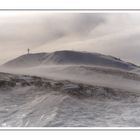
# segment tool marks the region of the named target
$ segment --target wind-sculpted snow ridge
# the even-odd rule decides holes
[[[14,68],[23,67],[29,67],[43,65],[56,65],[54,64],[60,65],[64,64],[65,65],[71,65],[69,64],[78,65],[93,65],[110,67],[122,69],[129,70],[133,70],[131,69],[137,68],[137,66],[131,63],[125,62],[119,59],[114,57],[101,54],[97,53],[82,52],[70,51],[55,51],[57,52],[49,53],[43,53],[29,54],[21,56],[4,64],[4,66],[9,67],[16,67]]]
[[[139,108],[140,106],[139,99],[140,101],[140,96],[139,92],[132,92],[121,89],[113,88],[102,86],[92,85],[75,82],[73,82],[66,80],[55,80],[33,76],[21,75],[17,75],[5,73],[0,73],[0,126],[5,127],[9,126],[12,127],[23,126],[27,127],[36,126],[49,127],[76,126],[131,126],[140,126],[139,114],[140,114]]]

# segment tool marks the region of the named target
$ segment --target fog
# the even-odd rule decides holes
[[[27,48],[30,48],[32,53],[41,52],[50,52],[58,50],[72,50],[96,52],[102,53],[115,56],[120,58],[134,63],[140,65],[139,58],[140,60],[140,46],[140,26],[139,28],[140,20],[140,13],[61,13],[42,11],[0,11],[0,52],[2,52],[0,56],[0,64],[24,54],[27,53]]]

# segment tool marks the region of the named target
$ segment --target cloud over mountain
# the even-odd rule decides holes
[[[52,51],[61,50],[70,50],[85,51],[97,52],[115,56],[126,60],[135,63],[140,64],[139,59],[140,59],[139,50],[140,43],[139,39],[140,33],[140,26],[139,28],[140,20],[140,13],[51,13],[44,11],[16,11],[10,12],[6,11],[0,13],[0,51],[4,52],[0,58],[0,64],[15,57],[23,54],[26,52],[27,48],[31,48],[32,52]],[[123,53],[125,50],[125,54]]]

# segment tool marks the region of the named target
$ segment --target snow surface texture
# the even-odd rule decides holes
[[[58,127],[67,126],[71,127],[75,126],[79,127],[100,126],[140,126],[140,122],[139,118],[140,112],[139,108],[140,106],[140,94],[135,92],[131,92],[123,90],[111,88],[100,86],[94,86],[80,83],[76,83],[65,80],[54,81],[54,80],[32,76],[13,75],[5,73],[0,73],[1,80],[0,81],[0,127],[23,127],[21,126],[30,127],[36,127]]]
[[[139,117],[140,113],[140,82],[139,67],[133,64],[125,62],[120,59],[95,53],[78,52],[68,51],[59,51],[52,53],[48,53],[30,54],[22,56],[10,61],[4,65],[0,67],[0,127],[8,127],[6,126],[14,127],[21,126],[30,127],[94,127],[135,127],[140,126],[140,121]]]

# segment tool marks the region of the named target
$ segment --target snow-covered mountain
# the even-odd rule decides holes
[[[29,67],[41,65],[56,65],[54,64],[61,65],[63,64],[68,65],[93,65],[110,67],[122,69],[129,70],[131,70],[137,67],[137,66],[131,63],[125,62],[119,59],[114,57],[101,54],[97,53],[82,52],[68,51],[55,51],[57,52],[49,53],[44,53],[28,54],[21,56],[4,64],[4,66],[11,67],[17,67],[15,68],[22,67]]]
[[[117,58],[100,54],[84,52],[64,51],[56,51],[58,52],[48,53],[26,54],[8,62],[0,67],[0,127],[14,126],[37,127],[79,127],[83,126],[88,127],[90,126],[95,127],[102,127],[107,126],[111,127],[122,126],[131,127],[140,126],[140,121],[139,117],[140,111],[140,75],[138,72],[139,68],[133,64],[125,62]]]

